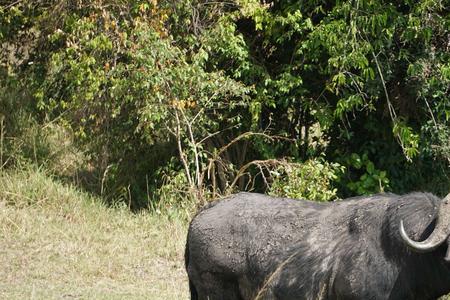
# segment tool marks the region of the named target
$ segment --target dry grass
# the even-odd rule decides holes
[[[83,193],[54,181],[38,170],[0,174],[0,299],[188,299],[188,290],[183,263],[183,254],[186,232],[186,224],[182,221],[171,221],[146,213],[132,214],[125,208],[107,208],[97,200]]]

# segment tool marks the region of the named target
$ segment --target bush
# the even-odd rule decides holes
[[[273,177],[273,181],[270,185],[269,190],[269,194],[274,196],[313,200],[316,201],[327,201],[337,199],[337,190],[334,186],[334,184],[344,172],[345,168],[337,163],[329,163],[321,159],[313,159],[302,163],[297,163],[281,164],[278,168],[271,172]]]

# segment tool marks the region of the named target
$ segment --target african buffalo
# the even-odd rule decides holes
[[[392,194],[381,194],[368,197],[360,197],[329,203],[324,203],[271,197],[259,194],[240,193],[212,204],[200,211],[190,224],[186,249],[186,266],[189,277],[191,299],[212,300],[243,300],[274,299],[288,300],[317,299],[435,299],[450,292],[450,251],[447,252],[450,230],[450,194],[442,200],[428,193],[413,193],[401,196]]]

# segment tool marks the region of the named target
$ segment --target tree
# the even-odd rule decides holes
[[[289,191],[300,197],[313,197],[319,193],[302,191],[293,178],[303,178],[303,170],[326,168],[320,189],[328,189],[322,198],[389,191],[400,192],[420,189],[443,193],[448,190],[448,136],[450,66],[449,61],[449,10],[445,2],[436,0],[411,1],[265,1],[247,0],[225,1],[189,0],[78,1],[43,0],[11,2],[1,8],[0,32],[3,48],[0,75],[6,89],[26,100],[27,110],[38,123],[54,122],[74,132],[78,146],[90,157],[89,170],[94,174],[96,190],[109,199],[123,199],[135,207],[146,205],[151,194],[160,199],[161,186],[169,184],[161,175],[172,178],[199,197],[228,192],[236,188],[283,194]],[[5,92],[2,101],[14,109],[13,101]],[[285,178],[275,174],[293,175]]]

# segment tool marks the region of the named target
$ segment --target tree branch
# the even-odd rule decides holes
[[[175,115],[177,123],[176,126],[176,136],[178,149],[180,157],[181,160],[184,167],[185,171],[190,187],[192,188],[194,187],[193,183],[189,169],[189,166],[186,160],[181,143],[181,136],[180,121],[179,117],[178,112],[179,111],[175,110]]]

